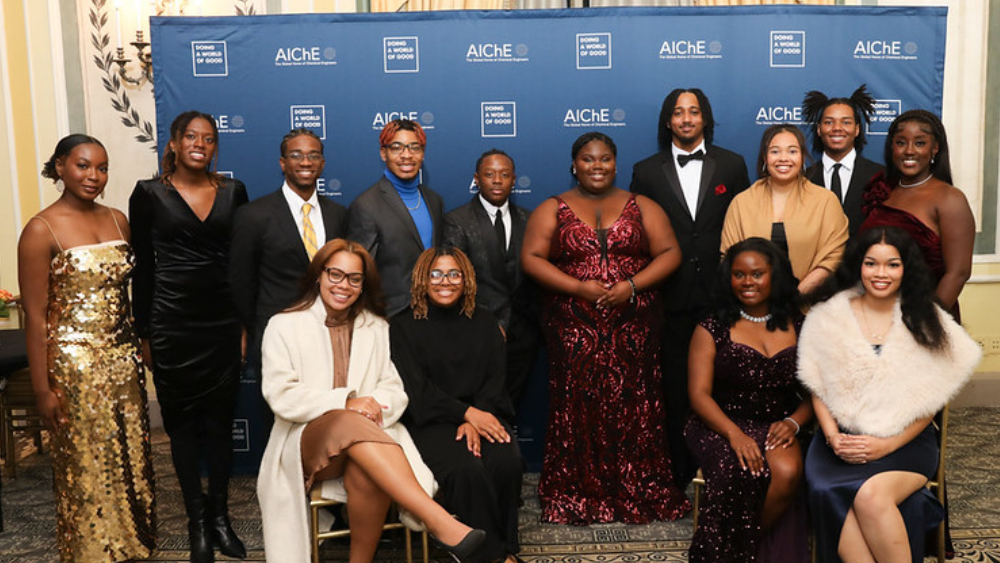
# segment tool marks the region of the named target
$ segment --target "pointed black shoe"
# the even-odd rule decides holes
[[[477,529],[472,529],[458,544],[452,545],[445,544],[432,535],[430,536],[449,553],[456,562],[460,563],[464,563],[483,542],[486,536],[485,530]]]
[[[213,545],[219,548],[220,552],[226,556],[241,559],[246,558],[247,554],[245,547],[232,528],[228,513],[228,505],[226,496],[212,496],[211,518],[208,523],[209,530]]]
[[[186,502],[186,509],[189,519],[188,526],[190,550],[190,563],[215,563],[214,552],[210,535],[206,500],[203,495]]]

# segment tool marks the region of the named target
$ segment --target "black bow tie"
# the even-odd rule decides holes
[[[679,165],[683,167],[689,162],[693,160],[699,160],[703,161],[705,156],[704,151],[699,149],[695,152],[691,154],[687,155],[681,154],[677,155],[677,160]]]

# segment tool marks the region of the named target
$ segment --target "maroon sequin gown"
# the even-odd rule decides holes
[[[757,561],[762,539],[761,514],[771,478],[770,469],[765,460],[764,471],[757,477],[743,470],[727,439],[705,425],[697,415],[691,415],[685,430],[685,437],[691,451],[699,463],[706,481],[704,499],[689,554],[691,563],[748,563]],[[792,414],[800,404],[805,393],[796,377],[796,346],[790,346],[768,358],[753,347],[730,340],[730,327],[709,316],[700,325],[711,334],[716,348],[712,396],[725,414],[764,451],[766,437],[771,424]],[[782,545],[770,545],[769,561],[786,563],[806,560],[807,535],[804,517],[789,523],[783,531]],[[802,322],[795,322],[797,333]]]
[[[656,290],[637,293],[635,301],[610,310],[598,310],[592,302],[562,294],[546,294],[543,306],[543,324],[550,361],[549,414],[543,472],[539,488],[544,522],[580,524],[617,521],[639,523],[680,518],[691,508],[683,492],[673,485],[664,421],[659,350],[661,323]],[[551,246],[550,261],[573,278],[614,283],[630,278],[648,265],[651,259],[638,205],[631,196],[618,220],[609,228],[603,246],[595,230],[580,220],[563,200],[558,199],[557,230]]]

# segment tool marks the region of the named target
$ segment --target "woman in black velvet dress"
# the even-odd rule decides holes
[[[241,366],[241,327],[231,298],[227,277],[230,230],[236,209],[248,200],[244,183],[215,174],[210,168],[217,154],[217,127],[211,115],[190,111],[179,115],[172,123],[159,177],[138,182],[129,201],[136,261],[133,286],[134,309],[137,331],[142,341],[144,362],[151,368],[165,428],[170,438],[173,463],[180,483],[188,517],[192,563],[214,562],[214,546],[230,557],[246,557],[245,548],[230,526],[227,503],[232,454],[231,428]],[[209,476],[209,500],[203,494],[200,474],[202,459],[207,461]]]
[[[464,253],[451,247],[438,247],[426,250],[418,257],[412,273],[411,307],[393,318],[390,329],[392,359],[403,381],[410,402],[403,419],[423,459],[440,486],[442,505],[465,524],[486,531],[485,542],[466,560],[473,563],[518,562],[519,547],[517,514],[520,503],[523,463],[517,443],[512,438],[513,409],[505,389],[505,347],[503,335],[494,315],[475,306],[476,283],[475,270]]]

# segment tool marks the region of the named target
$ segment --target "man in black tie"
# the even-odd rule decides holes
[[[445,244],[458,248],[468,255],[476,271],[477,289],[477,304],[493,312],[504,331],[507,344],[507,389],[513,405],[517,407],[536,356],[540,339],[530,281],[524,276],[519,260],[528,214],[526,210],[510,202],[510,197],[516,178],[514,161],[505,153],[497,148],[484,153],[477,161],[474,179],[479,191],[468,203],[448,213],[444,219],[443,235]]]
[[[855,235],[865,219],[862,209],[864,190],[872,178],[883,169],[881,165],[865,158],[860,154],[866,142],[862,121],[869,124],[874,108],[874,100],[863,84],[848,98],[827,98],[822,92],[810,91],[803,100],[803,114],[807,123],[811,124],[814,152],[822,151],[822,158],[806,170],[807,179],[816,184],[827,187],[840,198],[845,213],[849,220],[849,235]]]
[[[667,95],[661,108],[658,131],[660,152],[636,164],[633,170],[631,191],[652,198],[666,211],[681,248],[682,263],[663,285],[664,317],[661,358],[671,460],[675,481],[683,490],[698,468],[684,444],[683,431],[690,409],[687,391],[687,362],[690,340],[696,326],[711,311],[711,294],[720,257],[719,253],[722,225],[729,205],[734,196],[750,185],[746,165],[742,156],[712,144],[715,124],[709,100],[699,88],[673,90]]]

